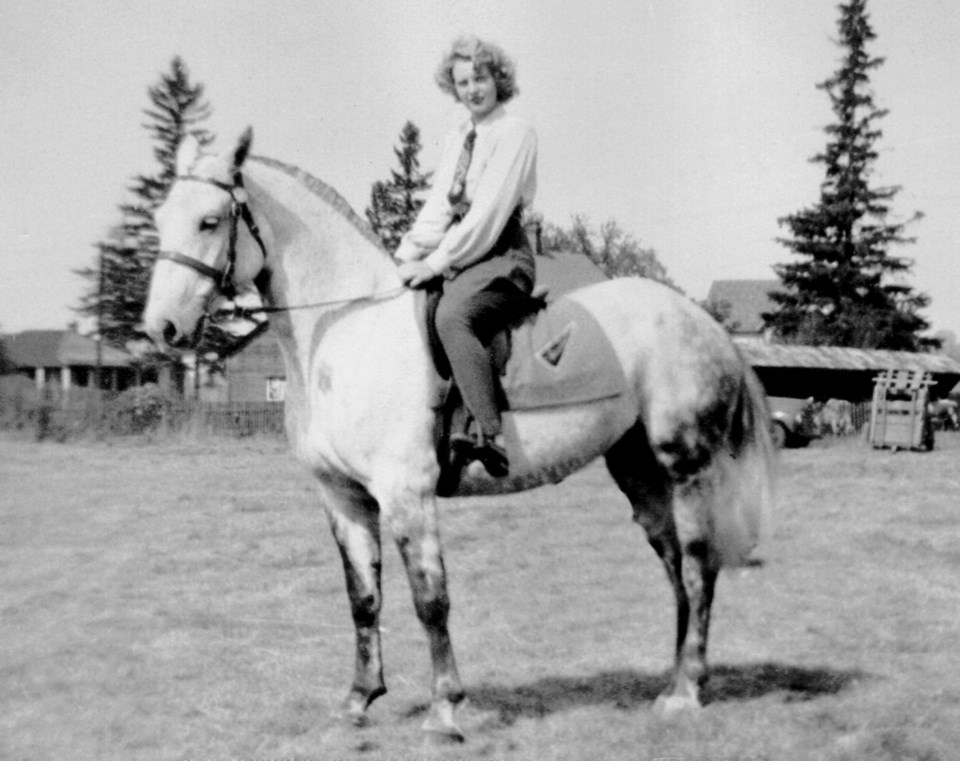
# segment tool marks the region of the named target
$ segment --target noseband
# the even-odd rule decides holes
[[[243,185],[242,176],[238,170],[234,176],[234,184],[230,185],[211,178],[207,178],[189,174],[176,176],[176,181],[195,181],[212,185],[229,194],[231,199],[229,239],[227,253],[227,262],[221,271],[195,258],[174,251],[160,251],[156,259],[170,261],[187,267],[215,282],[220,293],[229,300],[235,298],[237,291],[233,278],[237,256],[236,247],[239,223],[242,219],[266,259],[267,251],[247,202],[247,195]]]

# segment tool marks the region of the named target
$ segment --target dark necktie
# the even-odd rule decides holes
[[[459,157],[451,187],[448,193],[448,199],[453,209],[455,222],[461,220],[466,214],[469,209],[469,204],[464,197],[465,193],[466,179],[472,157],[473,150],[476,138],[476,129],[471,129],[465,137],[463,148]]]

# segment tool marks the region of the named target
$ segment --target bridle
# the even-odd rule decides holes
[[[193,181],[212,185],[226,192],[231,197],[229,238],[227,252],[227,261],[222,269],[217,269],[195,258],[173,251],[160,251],[156,259],[169,261],[185,266],[214,281],[220,294],[230,301],[237,295],[237,289],[233,279],[237,256],[236,246],[240,219],[245,223],[251,235],[260,248],[266,262],[267,250],[248,204],[246,190],[244,189],[242,175],[237,171],[232,185],[213,179],[190,174],[178,175],[175,179],[179,181]]]
[[[237,170],[234,174],[232,185],[210,178],[190,174],[178,175],[174,180],[199,182],[212,185],[226,192],[231,197],[229,238],[226,263],[222,269],[217,269],[197,259],[175,251],[159,251],[157,260],[165,260],[184,266],[213,281],[219,294],[229,301],[233,301],[239,292],[233,279],[237,256],[236,247],[240,220],[244,223],[260,249],[265,262],[267,258],[267,250],[248,204],[242,174]],[[246,308],[235,305],[231,308],[213,315],[205,310],[202,318],[200,331],[204,331],[204,325],[208,320],[214,322],[236,318],[251,320],[256,324],[252,332],[234,341],[233,345],[220,353],[221,359],[238,353],[269,327],[263,316],[267,314],[396,297],[408,289],[403,286],[384,292],[295,306],[265,306]],[[254,280],[254,284],[262,293],[266,270],[262,270]]]

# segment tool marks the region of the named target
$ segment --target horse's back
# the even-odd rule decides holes
[[[625,372],[637,385],[637,392],[646,397],[664,392],[697,396],[712,385],[710,381],[726,375],[740,376],[743,363],[727,332],[705,311],[674,289],[653,280],[631,277],[615,279],[583,287],[565,295],[588,309],[603,327],[619,357]]]

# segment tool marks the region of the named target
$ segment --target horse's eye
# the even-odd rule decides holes
[[[217,216],[209,216],[203,218],[200,223],[199,228],[201,232],[210,232],[216,229],[220,222],[220,218]]]

